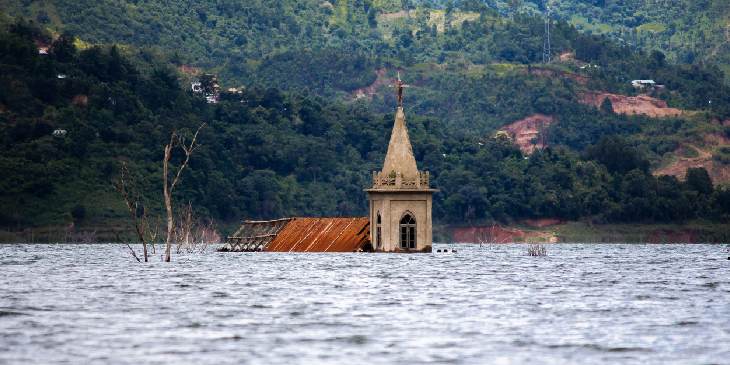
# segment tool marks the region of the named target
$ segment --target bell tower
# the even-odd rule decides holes
[[[370,235],[374,250],[382,252],[430,252],[432,245],[432,195],[436,190],[429,187],[429,172],[418,170],[409,137],[403,107],[403,89],[407,86],[398,78],[395,85],[398,103],[394,124],[382,171],[373,171],[373,186],[366,190],[369,202]]]

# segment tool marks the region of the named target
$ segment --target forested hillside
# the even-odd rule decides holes
[[[158,201],[161,149],[172,129],[192,129],[204,120],[210,124],[201,136],[201,148],[194,157],[180,193],[181,201],[191,201],[202,214],[226,221],[244,217],[272,217],[292,215],[362,215],[366,206],[361,188],[367,186],[369,173],[381,163],[393,116],[373,113],[365,103],[343,104],[271,89],[250,89],[243,95],[233,95],[214,106],[182,89],[174,72],[163,65],[150,65],[151,73],[142,73],[113,47],[76,50],[71,39],[59,38],[53,44],[48,55],[38,55],[33,40],[37,32],[23,25],[15,25],[0,38],[3,89],[0,95],[2,135],[2,186],[3,224],[7,226],[95,221],[121,216],[123,210],[111,186],[120,161],[128,161],[151,202]],[[436,176],[435,185],[443,190],[434,203],[438,219],[445,221],[510,220],[529,217],[592,218],[602,221],[671,221],[697,217],[718,218],[727,213],[728,191],[714,189],[705,170],[692,171],[686,184],[672,177],[653,178],[641,152],[619,137],[603,138],[580,155],[562,148],[543,150],[527,158],[506,137],[469,138],[448,131],[438,119],[415,117],[408,118],[418,161]],[[641,127],[625,127],[606,113],[602,126],[616,132]],[[67,135],[53,136],[56,129],[67,130]]]
[[[668,55],[672,61],[688,63],[712,63],[722,67],[725,72],[729,71],[730,57],[730,2],[723,0],[684,0],[680,1],[650,0],[636,1],[584,0],[554,2],[557,13],[582,29],[608,34],[616,39],[633,46],[660,50]]]
[[[663,51],[673,62],[692,63],[709,63],[721,67],[725,72],[730,71],[730,15],[730,2],[723,0],[580,0],[555,1],[549,1],[552,18],[566,21],[585,32],[608,35],[614,40],[633,48],[653,49]],[[535,14],[544,12],[544,0],[521,0],[515,1],[491,0],[486,2],[504,14],[524,13]]]
[[[542,36],[541,19],[532,27],[514,27],[498,32],[505,23],[499,13],[534,15],[543,9],[542,0],[499,1],[375,1],[371,0],[305,1],[251,1],[244,3],[221,3],[213,1],[183,1],[173,6],[161,1],[22,1],[8,0],[2,5],[9,15],[25,17],[58,32],[68,31],[89,43],[114,43],[154,48],[170,54],[174,61],[218,70],[248,81],[263,63],[277,64],[286,60],[286,55],[305,61],[309,59],[306,54],[297,56],[297,51],[316,50],[315,55],[321,58],[311,60],[312,65],[328,66],[323,61],[333,60],[332,50],[347,50],[337,58],[332,71],[348,78],[373,66],[367,61],[414,62],[451,62],[464,58],[479,65],[498,59],[523,63],[540,61]],[[594,0],[571,0],[551,3],[555,21],[566,21],[587,32],[612,34],[618,42],[634,48],[659,49],[685,63],[692,63],[703,55],[719,57],[727,51],[726,27],[729,13],[727,2],[719,0],[677,1],[636,0],[632,1]],[[480,23],[489,22],[489,37],[470,36],[470,31],[457,34],[464,23]],[[557,51],[571,47],[558,32],[553,43]],[[403,55],[403,49],[424,38],[421,46]],[[342,69],[348,63],[353,70]]]
[[[560,20],[553,23],[553,63],[542,64],[543,21],[530,13],[527,2],[505,8],[497,2],[305,1],[246,2],[246,6],[209,1],[182,2],[181,6],[154,1],[6,1],[0,52],[0,127],[3,133],[1,164],[6,174],[0,179],[1,225],[8,227],[59,224],[96,225],[125,216],[122,202],[112,188],[120,160],[129,162],[153,209],[158,208],[162,148],[173,129],[189,130],[208,122],[179,193],[179,202],[192,202],[200,216],[228,222],[244,218],[268,218],[297,215],[362,215],[367,207],[362,189],[369,184],[369,172],[382,164],[395,103],[388,85],[398,70],[412,87],[407,90],[406,104],[409,126],[419,166],[431,171],[441,192],[435,197],[434,214],[439,223],[511,222],[526,218],[586,219],[595,222],[674,222],[697,218],[727,219],[730,194],[710,181],[720,182],[730,160],[725,140],[730,137],[730,129],[721,123],[730,117],[730,92],[721,69],[712,64],[686,63],[603,36],[587,34]],[[538,114],[555,121],[541,132],[541,142],[550,147],[528,154],[520,150],[509,135],[494,133],[512,122]],[[586,95],[615,95],[614,100],[642,95],[682,112],[670,117],[634,116],[608,101],[591,106]],[[223,94],[218,105],[188,91],[190,79],[203,72],[217,73],[224,87],[244,85],[243,94]],[[684,182],[652,171],[687,171],[695,151],[712,163],[710,174],[703,168],[691,169]],[[630,80],[652,78],[666,86],[646,92],[633,87]],[[38,46],[50,46],[48,55],[38,54]],[[33,24],[19,22],[10,15],[32,20]],[[59,128],[68,134],[53,136]]]

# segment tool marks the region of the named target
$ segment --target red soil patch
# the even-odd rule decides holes
[[[705,167],[707,169],[712,162],[710,154],[693,146],[681,146],[674,154],[680,155],[684,154],[683,152],[690,148],[698,151],[699,156],[695,157],[678,157],[675,161],[668,165],[654,171],[654,175],[658,176],[663,175],[671,175],[683,180],[686,176],[686,170],[689,168]]]
[[[88,105],[88,95],[79,94],[75,96],[74,96],[71,101],[72,104],[78,106],[82,106],[84,107]]]
[[[634,97],[614,94],[590,91],[582,94],[579,101],[584,104],[588,105],[592,105],[599,108],[605,99],[610,99],[615,113],[629,115],[644,115],[657,118],[666,117],[676,117],[682,115],[683,111],[679,109],[669,107],[665,101],[642,94]]]
[[[711,146],[725,146],[730,145],[730,138],[722,134],[716,133],[711,133],[713,134],[709,134],[705,135],[703,139],[704,139],[705,143]]]
[[[179,72],[186,75],[191,76],[195,76],[200,74],[201,73],[201,69],[199,68],[187,65],[182,65],[178,67]]]
[[[378,89],[383,86],[390,85],[395,83],[395,79],[386,77],[387,73],[387,69],[381,68],[376,71],[377,78],[371,85],[361,88],[354,90],[351,95],[355,99],[364,98],[362,97],[372,98],[376,94]]]
[[[514,142],[518,145],[521,151],[526,154],[531,154],[537,149],[543,149],[547,144],[544,142],[545,130],[556,121],[552,116],[537,114],[533,115],[505,126],[500,130],[509,134]]]
[[[565,223],[562,220],[553,218],[545,218],[541,219],[527,219],[520,222],[531,227],[542,228],[561,224]]]
[[[533,231],[526,231],[514,228],[506,228],[495,225],[493,226],[457,227],[452,230],[452,241],[458,243],[495,243],[499,244],[504,243],[534,241],[557,242],[557,238],[551,232]]]
[[[575,59],[575,53],[573,52],[565,52],[559,55],[559,60],[562,62],[567,62],[574,61]]]
[[[726,184],[730,183],[730,166],[721,163],[716,161],[712,161],[708,170],[713,183],[717,185],[722,184]]]
[[[692,145],[683,145],[674,154],[682,156],[687,149],[694,149],[697,153],[697,157],[678,157],[670,164],[654,171],[654,176],[667,175],[675,176],[683,181],[686,177],[686,172],[688,168],[705,168],[710,176],[714,184],[721,184],[730,182],[730,166],[726,165],[714,160],[711,153],[705,150]],[[706,142],[716,142],[707,144],[716,146],[723,145],[727,145],[729,141],[726,137],[713,134],[705,137]]]

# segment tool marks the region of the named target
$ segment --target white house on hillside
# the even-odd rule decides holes
[[[657,83],[653,80],[632,80],[631,85],[636,88],[640,88],[655,87]]]

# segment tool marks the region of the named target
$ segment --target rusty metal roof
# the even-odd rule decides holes
[[[351,252],[359,250],[366,244],[370,242],[369,231],[369,221],[367,217],[360,217],[356,218],[292,218],[286,225],[266,247],[264,251],[283,252]]]
[[[292,218],[281,219],[268,221],[245,221],[237,231],[227,238],[228,250],[233,251],[263,251],[287,224]]]

